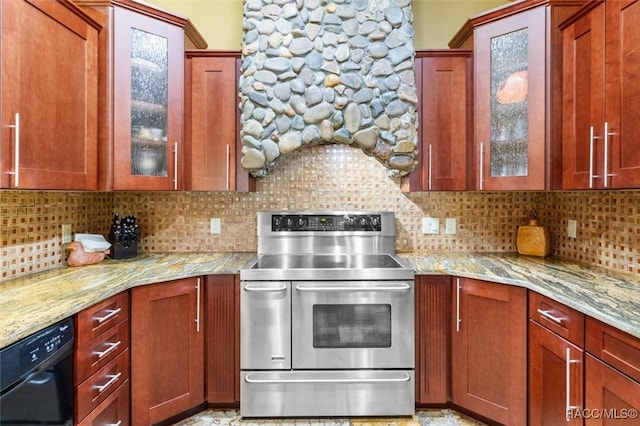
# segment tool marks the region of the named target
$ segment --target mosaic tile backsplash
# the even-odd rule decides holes
[[[640,191],[506,192],[431,192],[402,194],[397,183],[387,177],[385,167],[359,150],[339,145],[329,145],[302,149],[283,157],[268,176],[258,180],[256,193],[186,192],[114,192],[0,191],[1,233],[0,253],[2,269],[1,281],[62,266],[66,260],[66,245],[61,242],[61,224],[72,224],[72,231],[107,234],[113,213],[137,216],[140,229],[139,252],[214,251],[255,251],[257,242],[255,222],[256,212],[262,210],[343,210],[362,209],[395,211],[397,219],[397,252],[427,253],[438,251],[515,252],[517,227],[526,223],[531,211],[536,209],[540,223],[549,226],[552,234],[552,254],[557,257],[593,264],[615,271],[634,274],[640,274]],[[440,218],[440,234],[422,235],[422,217]],[[209,221],[213,216],[221,219],[222,231],[220,235],[209,235]],[[444,235],[445,218],[457,218],[457,234]],[[577,219],[577,238],[568,238],[566,231],[568,219]]]

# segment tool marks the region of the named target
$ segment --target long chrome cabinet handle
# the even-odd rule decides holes
[[[609,188],[608,182],[608,178],[615,175],[609,173],[609,136],[613,136],[615,133],[609,131],[609,125],[607,121],[604,124],[604,164],[603,171],[604,185],[603,183],[604,188]]]
[[[460,326],[461,322],[460,313],[460,295],[461,289],[460,280],[458,277],[456,280],[456,332],[460,332]]]
[[[580,363],[580,361],[571,359],[571,351],[568,346],[566,349],[566,420],[569,421],[570,419],[571,411],[574,409],[581,408],[578,406],[572,406],[570,402],[571,382],[571,374],[570,370],[571,364]]]
[[[196,326],[196,332],[200,332],[200,318],[201,314],[200,310],[201,300],[201,278],[197,278],[196,291],[197,291],[196,296],[196,320],[195,318]]]
[[[10,124],[5,127],[14,128],[14,171],[5,173],[10,175],[14,175],[14,187],[19,187],[19,176],[20,154],[20,114],[15,112],[14,117],[14,124]]]
[[[245,383],[268,384],[277,384],[296,383],[300,384],[311,383],[353,383],[357,384],[362,383],[401,383],[411,381],[411,375],[404,373],[402,377],[394,378],[380,378],[376,379],[374,378],[366,379],[368,378],[350,379],[347,378],[343,379],[267,379],[253,379],[247,374],[244,379]]]
[[[118,381],[122,374],[121,372],[116,373],[118,374],[105,376],[105,377],[109,377],[109,381],[103,385],[94,385],[94,386],[98,391],[98,393],[101,393]]]
[[[122,308],[118,307],[120,308],[117,308],[112,310],[108,310],[106,315],[102,317],[95,317],[94,315],[94,320],[95,320],[100,324],[101,324],[110,319],[114,317],[122,311]]]
[[[93,353],[100,359],[111,353],[117,349],[121,344],[122,342],[120,341],[116,341],[118,342],[110,343],[105,343],[110,346],[105,350],[101,352],[94,351]]]
[[[286,285],[274,286],[263,286],[257,285],[247,284],[244,286],[244,290],[248,292],[277,292],[284,291],[288,290]]]
[[[480,150],[479,171],[479,189],[481,190],[483,189],[484,171],[484,143],[480,141]]]
[[[428,166],[429,170],[428,181],[428,190],[432,190],[432,146],[433,145],[429,144],[428,149]]]
[[[594,130],[594,126],[590,126],[590,133],[589,148],[590,152],[589,157],[589,188],[591,189],[593,188],[594,172],[594,143],[595,139]]]
[[[537,309],[537,312],[547,319],[556,323],[560,325],[562,325],[565,318],[558,317],[551,314],[550,311],[546,311],[541,309]]]
[[[174,186],[174,190],[178,190],[178,143],[176,140],[174,143],[174,181],[173,179]]]
[[[227,191],[231,190],[230,189],[230,148],[228,143],[226,146],[226,182],[225,186]]]
[[[300,284],[296,285],[296,290],[300,291],[319,292],[343,292],[366,291],[406,291],[411,289],[411,286],[407,284],[380,286],[326,286],[328,287]]]

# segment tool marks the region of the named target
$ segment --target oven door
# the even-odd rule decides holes
[[[292,328],[292,368],[297,369],[414,369],[414,281],[293,281]]]

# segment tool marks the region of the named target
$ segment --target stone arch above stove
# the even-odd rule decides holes
[[[374,157],[389,169],[389,176],[394,177],[405,175],[417,167],[417,96],[414,71],[413,18],[410,0],[243,0],[243,54],[240,80],[241,136],[243,147],[241,165],[255,177],[264,176],[276,159],[306,145],[337,143],[361,148],[366,154]]]

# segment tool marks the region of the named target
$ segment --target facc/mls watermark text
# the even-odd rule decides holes
[[[572,408],[567,411],[567,420],[574,419],[617,419],[621,420],[630,419],[637,419],[639,415],[638,410],[633,408],[627,409],[597,409],[599,408],[589,409]]]

